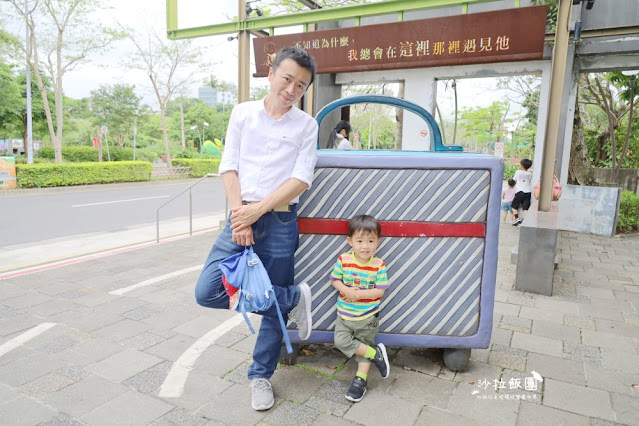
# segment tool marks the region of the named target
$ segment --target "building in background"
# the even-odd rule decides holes
[[[236,103],[236,97],[232,92],[224,91],[210,87],[198,87],[198,99],[204,102],[211,107],[218,105],[230,105]]]

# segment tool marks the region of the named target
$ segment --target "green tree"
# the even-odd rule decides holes
[[[180,100],[182,100],[183,109],[185,113],[189,111],[189,109],[198,104],[203,102],[196,98],[182,97],[177,99],[169,101],[167,105],[167,116],[172,116],[176,113],[180,113]]]
[[[19,108],[21,104],[21,93],[20,86],[14,73],[14,67],[1,61],[0,63],[0,93],[3,93],[0,97],[0,129],[4,130],[4,132],[11,131],[10,126],[14,125],[15,113]]]
[[[199,152],[203,142],[214,137],[219,137],[212,131],[211,126],[215,119],[215,115],[219,114],[215,108],[208,106],[205,102],[199,101],[185,112],[185,127],[188,139],[192,139],[195,143]],[[205,127],[204,122],[209,125]]]
[[[461,124],[463,131],[463,135],[471,140],[470,146],[476,151],[483,150],[487,152],[492,150],[492,144],[496,142],[503,142],[506,133],[504,125],[510,107],[509,103],[501,101],[496,101],[487,107],[463,108],[461,115]]]
[[[397,135],[397,126],[395,120],[389,118],[389,113],[393,110],[383,105],[366,104],[366,109],[362,112],[351,115],[351,120],[352,134],[359,133],[360,143],[362,149],[394,149]]]
[[[639,162],[639,152],[637,148],[637,132],[628,134],[628,122],[630,114],[630,90],[629,77],[617,72],[611,73],[596,73],[582,74],[580,82],[580,101],[582,105],[584,121],[584,133],[588,146],[591,159],[595,167],[608,167],[612,169],[611,180],[615,180],[615,175],[620,167],[628,167]],[[637,129],[636,117],[633,117],[632,129]]]
[[[138,126],[137,147],[142,148],[157,145],[162,146],[163,135],[162,126],[162,120],[159,114],[155,113],[148,105],[142,105],[138,113]]]
[[[91,92],[91,100],[94,117],[93,125],[107,125],[111,138],[120,147],[124,147],[125,139],[132,135],[136,112],[139,108],[140,97],[135,94],[135,86],[120,84],[112,85],[103,85],[98,89]]]
[[[265,85],[263,86],[257,86],[251,87],[250,101],[251,100],[260,100],[267,96],[268,95],[270,90],[269,86]]]
[[[13,75],[17,68],[0,62],[0,93],[3,93],[0,97],[0,131],[2,131],[7,135],[19,135],[23,140],[23,145],[25,149],[25,153],[28,152],[27,137],[26,89],[26,76],[23,69],[21,73]],[[38,93],[36,83],[31,81],[32,109],[32,117],[33,131],[34,135],[42,135],[46,134],[46,126],[45,115],[41,99]],[[48,79],[44,81],[48,85]]]
[[[43,0],[36,3],[36,7],[26,17],[30,33],[30,54],[27,59],[29,63],[42,98],[50,139],[54,149],[56,163],[62,163],[61,149],[63,141],[64,114],[63,99],[63,75],[87,61],[90,53],[104,51],[109,44],[122,36],[113,30],[96,24],[90,15],[104,8],[103,2],[96,0]],[[25,20],[23,0],[9,0],[14,6],[14,15],[23,21]],[[50,78],[54,99],[54,109],[51,108],[48,95],[50,91],[45,83],[45,76]],[[13,50],[14,57],[18,61],[25,57],[24,46]]]
[[[198,67],[194,66],[201,57],[200,50],[193,46],[191,40],[170,41],[166,40],[164,35],[159,35],[149,28],[146,35],[142,35],[132,30],[127,30],[127,36],[134,44],[136,51],[129,63],[131,67],[142,71],[148,76],[155,93],[160,109],[165,159],[169,167],[172,167],[169,145],[169,138],[167,118],[167,106],[175,91],[179,89],[190,81]]]

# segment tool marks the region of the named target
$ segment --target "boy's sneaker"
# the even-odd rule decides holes
[[[372,361],[375,366],[379,369],[380,373],[383,378],[388,378],[390,371],[390,366],[385,346],[382,342],[375,346],[376,354]]]
[[[299,338],[302,340],[307,340],[310,336],[312,330],[311,297],[311,293],[310,288],[307,283],[302,283],[298,285],[300,292],[300,297],[298,303],[290,312],[288,318],[297,325]]]
[[[366,392],[367,388],[367,382],[357,375],[353,380],[350,387],[347,392],[345,396],[346,399],[353,402],[357,402],[361,401]]]
[[[270,409],[274,404],[274,397],[273,393],[272,386],[269,380],[265,378],[257,378],[252,380],[250,386],[252,389],[252,408],[258,411]]]
[[[523,221],[523,220],[519,218],[515,218],[512,222],[513,227],[514,226],[517,226],[521,224]]]

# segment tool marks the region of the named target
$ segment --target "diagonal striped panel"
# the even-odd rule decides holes
[[[299,216],[304,217],[334,219],[339,218],[349,218],[364,212],[387,221],[456,222],[485,222],[490,183],[490,174],[489,170],[409,169],[373,169],[317,168],[314,177],[313,189],[303,194],[300,200]]]
[[[400,238],[389,237],[383,238],[377,254],[387,263],[391,286],[384,296],[380,321],[380,333],[427,334],[449,336],[468,336],[476,333],[479,321],[479,304],[484,245],[484,238]],[[343,235],[306,234],[300,236],[300,245],[295,258],[296,283],[307,282],[311,287],[313,295],[312,311],[315,330],[334,330],[337,293],[329,282],[329,275],[339,254],[349,249]]]

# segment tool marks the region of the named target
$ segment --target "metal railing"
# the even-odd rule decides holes
[[[157,208],[156,213],[156,243],[159,243],[160,239],[160,210],[162,208],[176,199],[185,192],[189,191],[189,236],[193,234],[192,194],[192,188],[198,184],[203,180],[210,177],[219,177],[222,175],[210,173],[204,176],[191,185],[187,188],[180,192],[176,194],[168,200],[163,204]],[[228,215],[228,200],[225,196],[225,217],[229,216]]]

